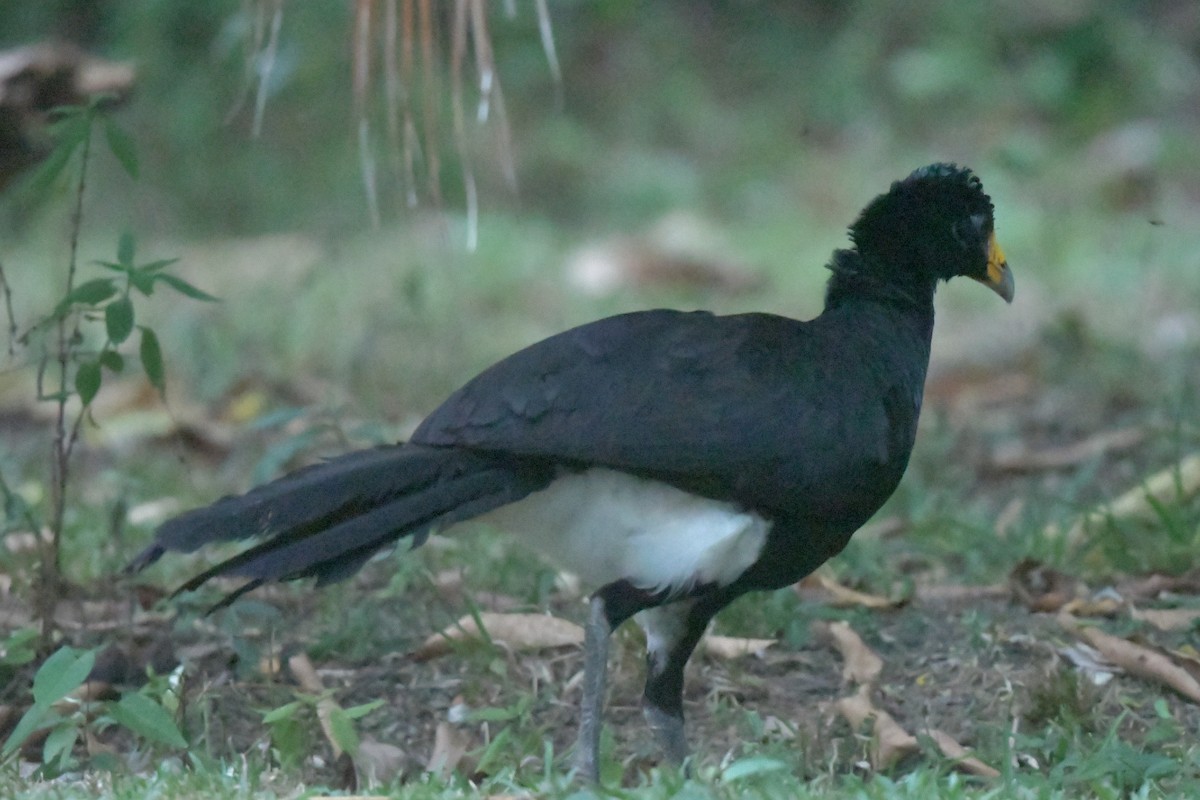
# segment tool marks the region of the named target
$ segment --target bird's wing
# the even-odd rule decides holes
[[[452,395],[423,422],[411,439],[416,444],[465,447],[556,459],[581,465],[602,465],[663,479],[699,493],[745,500],[769,507],[795,501],[794,494],[806,485],[834,488],[838,471],[853,468],[863,441],[886,441],[886,416],[869,391],[838,397],[845,369],[827,343],[815,341],[811,324],[765,314],[726,316],[658,310],[621,315],[578,327],[533,345],[493,365]]]

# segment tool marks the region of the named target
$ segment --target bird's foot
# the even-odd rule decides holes
[[[583,783],[599,784],[599,766],[595,754],[581,742],[572,760],[575,779]]]
[[[659,745],[668,761],[688,773],[686,762],[690,753],[686,740],[683,718],[646,702],[643,706],[643,714]]]

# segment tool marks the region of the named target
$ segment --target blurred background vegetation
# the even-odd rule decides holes
[[[558,2],[548,5],[563,75],[561,101],[539,37],[534,2],[512,1],[489,4],[495,57],[514,127],[521,190],[507,195],[487,169],[481,170],[486,207],[571,224],[631,226],[684,204],[735,222],[805,200],[873,191],[886,178],[928,158],[961,158],[1012,183],[1053,173],[1076,190],[1087,172],[1115,208],[1154,204],[1198,177],[1194,130],[1200,107],[1200,12],[1186,0],[1150,3],[1079,0],[1042,7],[1022,3],[880,2]],[[364,225],[351,88],[353,9],[345,2],[284,3],[260,137],[250,136],[253,108],[254,29],[259,14],[273,11],[275,3],[48,0],[9,5],[0,24],[0,44],[11,46],[59,36],[107,58],[133,60],[138,68],[138,94],[128,110],[146,169],[136,219],[152,230],[193,234],[245,234],[300,229],[334,235]],[[449,171],[444,183],[449,208],[462,205],[453,148],[443,146]],[[435,3],[446,54],[452,3]],[[374,31],[383,35],[378,2]]]

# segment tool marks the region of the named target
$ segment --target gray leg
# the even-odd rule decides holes
[[[599,596],[593,596],[590,602],[589,615],[585,628],[583,693],[582,697],[579,733],[575,756],[575,767],[578,774],[595,783],[599,783],[599,750],[608,656],[608,646],[611,629],[605,609],[605,601]]]

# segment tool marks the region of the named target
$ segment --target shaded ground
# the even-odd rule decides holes
[[[885,663],[874,701],[908,731],[940,728],[999,769],[1010,752],[1021,770],[1051,770],[1066,744],[1076,739],[1100,741],[1114,731],[1130,752],[1184,752],[1189,732],[1200,727],[1200,707],[1140,678],[1121,674],[1097,688],[1062,655],[1077,640],[1049,614],[1033,614],[991,587],[977,587],[942,597],[922,597],[895,611],[851,611],[851,624]],[[458,767],[471,775],[487,745],[506,729],[510,740],[486,766],[485,773],[513,763],[532,777],[541,774],[546,741],[559,756],[570,748],[577,724],[581,657],[577,647],[529,654],[475,647],[421,663],[407,657],[427,631],[421,603],[444,603],[415,591],[397,614],[374,592],[358,588],[358,602],[378,602],[372,656],[361,661],[327,653],[314,659],[325,685],[344,708],[383,699],[384,705],[358,724],[363,735],[400,748],[402,767],[411,776],[421,773],[435,748],[436,728],[448,720],[461,721],[464,711],[501,710],[513,718],[455,724],[469,752]],[[869,771],[872,751],[870,730],[856,731],[833,709],[833,701],[851,691],[841,682],[842,657],[816,634],[798,648],[779,647],[730,661],[700,655],[689,669],[686,697],[691,736],[703,765],[759,752],[784,759],[809,776]],[[184,692],[188,734],[197,751],[224,757],[255,751],[270,759],[263,714],[295,699],[297,688],[290,672],[248,660],[269,651],[293,652],[312,636],[286,633],[312,627],[312,610],[280,597],[284,622],[273,630],[245,628],[235,643],[205,622],[170,631],[166,620],[135,625],[160,643],[167,636],[189,664]],[[607,720],[614,744],[612,752],[627,772],[648,769],[658,758],[637,706],[642,676],[640,636],[628,629],[617,636]],[[307,731],[303,771],[310,781],[338,784],[341,779],[311,711],[298,716]],[[1171,649],[1186,644],[1192,633],[1144,633],[1158,645]],[[919,761],[945,762],[930,745],[922,754],[887,768],[901,773]],[[805,604],[805,612],[822,614],[820,605]]]

